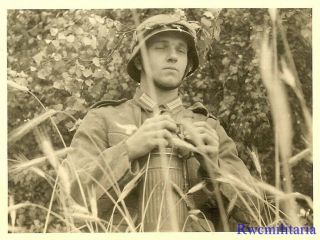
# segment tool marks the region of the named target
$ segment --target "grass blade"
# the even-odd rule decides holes
[[[17,163],[10,167],[9,170],[10,173],[14,173],[18,172],[34,167],[38,167],[44,164],[48,158],[46,157],[48,156],[45,156],[37,158],[31,160],[27,160],[27,159],[22,162]],[[54,154],[58,157],[62,157],[68,154],[72,149],[73,148],[63,148],[63,149],[55,151]]]
[[[311,155],[311,150],[308,148],[307,148],[289,159],[289,165],[292,167],[296,165],[299,161]],[[311,163],[312,163],[312,158],[307,158]]]
[[[29,90],[27,87],[23,86],[20,85],[13,81],[9,80],[7,82],[8,86],[21,91],[28,92]]]
[[[8,144],[11,145],[22,138],[24,136],[34,128],[52,116],[57,113],[57,111],[52,109],[50,109],[39,116],[33,119],[21,126],[13,130],[9,133],[8,140]]]
[[[258,156],[258,152],[256,147],[253,147],[253,148],[252,152],[248,147],[248,151],[251,157],[251,159],[252,159],[256,169],[260,176],[262,175],[262,172],[260,162]]]
[[[201,182],[197,184],[188,190],[187,194],[191,194],[196,192],[204,188],[206,184],[205,181],[201,181]]]
[[[12,232],[15,232],[15,228],[16,216],[16,209],[12,209],[10,212],[9,210],[10,214],[11,221],[12,227]],[[14,198],[11,194],[9,197],[9,208],[13,206],[14,206]]]
[[[126,184],[117,201],[118,202],[119,202],[123,201],[134,188],[136,188],[136,187],[141,179],[141,177],[144,173],[144,169],[142,169],[130,182]]]

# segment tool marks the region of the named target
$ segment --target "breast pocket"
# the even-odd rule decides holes
[[[118,143],[127,138],[131,135],[137,130],[137,126],[132,124],[133,123],[126,123],[126,124],[119,122],[116,121],[111,124],[110,125],[109,129],[108,134],[109,145],[112,146]]]

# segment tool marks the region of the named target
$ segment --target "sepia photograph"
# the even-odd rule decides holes
[[[7,204],[7,234],[12,235],[19,233],[120,233],[169,232],[231,232],[237,235],[316,235],[313,206],[313,101],[312,8],[123,8],[101,9],[6,9],[7,115],[7,173],[7,197],[3,197]]]

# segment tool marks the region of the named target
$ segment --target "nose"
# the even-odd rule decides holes
[[[168,58],[167,56],[168,61],[175,62],[178,60],[177,50],[173,47],[170,47],[168,51]]]

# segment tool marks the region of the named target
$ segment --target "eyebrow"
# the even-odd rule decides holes
[[[163,39],[154,39],[154,40],[150,42],[150,44],[161,43],[167,43],[170,41]],[[182,41],[177,45],[182,46],[187,48],[188,47],[187,43],[186,43]]]

